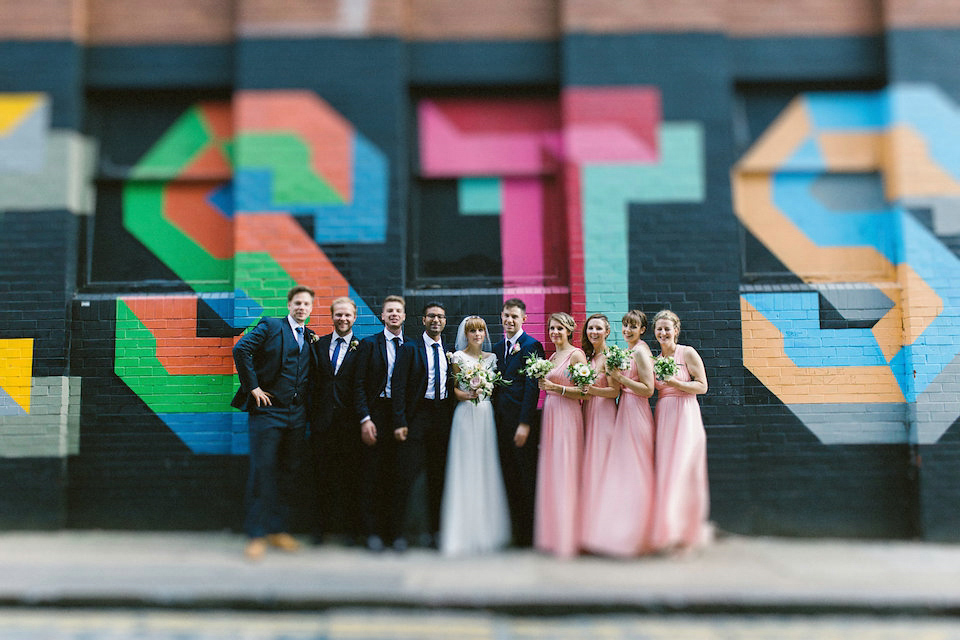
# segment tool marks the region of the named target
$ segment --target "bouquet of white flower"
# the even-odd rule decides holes
[[[654,372],[658,380],[663,380],[676,374],[678,368],[673,356],[665,357],[661,355],[654,358]]]
[[[576,363],[568,366],[568,374],[573,384],[584,390],[595,381],[599,373],[586,363]]]
[[[477,392],[477,397],[470,399],[475,405],[483,400],[491,396],[495,386],[503,386],[511,384],[511,381],[504,380],[499,372],[487,367],[482,361],[472,364],[458,363],[460,369],[455,375],[456,383],[462,388]]]
[[[604,353],[606,357],[605,366],[608,371],[624,371],[629,369],[632,360],[633,354],[631,350],[620,347],[616,345],[609,345]]]
[[[525,360],[525,366],[518,371],[530,378],[538,380],[543,378],[553,369],[554,364],[548,360],[541,358],[535,353],[530,353]]]

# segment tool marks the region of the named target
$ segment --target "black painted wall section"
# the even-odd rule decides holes
[[[740,80],[781,82],[791,80],[814,80],[818,79],[841,80],[884,77],[887,72],[883,37],[877,36],[860,36],[812,37],[756,37],[731,39],[729,45],[733,78]]]
[[[83,118],[84,62],[84,49],[75,43],[67,41],[33,42],[0,41],[0,92],[43,92],[50,96],[52,107],[52,126],[56,128],[79,129]]]
[[[409,67],[409,81],[412,86],[440,86],[445,87],[480,86],[554,85],[560,82],[560,44],[554,41],[436,41],[432,42],[412,42],[407,44]]]
[[[889,69],[889,83],[930,83],[938,86],[956,102],[960,104],[960,75],[957,71],[957,62],[960,58],[960,29],[904,29],[888,31],[886,44]]]
[[[233,85],[233,47],[229,45],[159,45],[117,46],[94,46],[87,49],[86,83],[88,88],[102,89],[121,88],[147,88],[224,87]]]

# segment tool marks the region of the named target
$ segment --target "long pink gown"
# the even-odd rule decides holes
[[[706,450],[706,437],[699,404],[695,394],[689,394],[669,386],[658,380],[655,384],[658,394],[655,413],[656,433],[655,465],[656,471],[656,492],[653,522],[652,544],[658,549],[669,549],[675,547],[693,548],[708,543],[712,538],[712,529],[708,522],[709,502]],[[678,345],[674,357],[678,367],[676,379],[682,381],[692,380],[685,362],[688,346]]]
[[[534,544],[537,549],[566,557],[577,555],[579,543],[578,504],[580,477],[583,449],[583,420],[579,399],[548,392],[543,406],[541,436],[537,474],[534,532]],[[558,363],[546,378],[552,382],[568,387],[573,386],[567,374],[567,368],[574,349]]]
[[[616,398],[606,398],[591,395],[583,399],[582,406],[585,438],[581,486],[581,536],[587,538],[587,526],[594,520],[593,514],[601,489],[600,484],[611,439],[613,435],[617,409]],[[591,361],[591,366],[600,372],[593,386],[606,387],[610,384],[603,369],[604,358],[598,354]]]
[[[595,553],[618,556],[634,556],[651,550],[650,539],[655,481],[654,464],[654,423],[648,399],[637,395],[624,386],[621,393],[612,437],[593,505],[585,515],[583,548]],[[634,360],[625,376],[633,380],[639,380],[637,365]]]

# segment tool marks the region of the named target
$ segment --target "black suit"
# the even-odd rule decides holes
[[[319,536],[326,532],[343,532],[353,535],[359,533],[355,507],[359,470],[360,444],[359,419],[355,412],[354,394],[357,349],[348,342],[341,343],[341,365],[335,373],[330,357],[330,348],[337,335],[333,333],[322,336],[310,346],[314,364],[314,372],[311,395],[310,440],[315,472],[315,487],[318,492],[317,517],[314,534]]]
[[[376,427],[377,433],[376,443],[371,446],[363,445],[362,453],[359,502],[365,536],[376,535],[388,543],[401,533],[402,522],[395,522],[394,511],[396,488],[399,477],[396,457],[398,443],[394,436],[392,404],[389,397],[383,397],[386,392],[388,369],[387,337],[381,331],[363,339],[358,347],[354,398],[356,415],[361,419],[369,416]],[[401,343],[407,343],[408,337],[400,335]]]
[[[496,387],[493,398],[500,461],[510,509],[514,543],[521,546],[531,546],[533,537],[533,522],[536,485],[536,473],[539,437],[537,407],[540,391],[536,381],[519,372],[529,354],[544,356],[543,346],[525,332],[519,338],[519,351],[506,355],[506,341],[502,340],[492,347],[497,359],[497,367],[504,379],[512,381],[510,385]],[[530,432],[524,447],[517,447],[514,442],[514,436],[519,423],[530,424]]]
[[[439,533],[440,514],[447,450],[454,406],[452,367],[447,366],[446,376],[441,382],[445,397],[439,400],[424,398],[428,388],[428,357],[433,358],[432,349],[429,355],[423,337],[419,336],[404,343],[398,355],[391,382],[394,417],[394,429],[406,427],[408,431],[407,440],[398,444],[398,462],[400,474],[396,504],[397,512],[395,516],[400,523],[405,513],[410,490],[420,472],[425,469],[426,473],[428,515],[430,534]],[[445,361],[446,357],[441,348],[439,357]]]
[[[250,453],[250,468],[247,487],[247,510],[244,527],[248,537],[258,538],[268,534],[288,532],[289,503],[294,487],[304,444],[307,417],[308,373],[310,366],[309,350],[306,346],[314,334],[307,328],[304,333],[304,347],[301,351],[287,318],[264,318],[235,345],[233,354],[241,385],[230,405],[249,413]],[[257,407],[249,392],[258,387],[272,396],[272,407]]]

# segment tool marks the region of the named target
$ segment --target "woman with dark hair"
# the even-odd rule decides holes
[[[582,404],[584,423],[584,451],[581,487],[581,535],[585,536],[592,517],[591,511],[598,498],[599,485],[614,428],[617,410],[616,400],[620,393],[620,384],[605,374],[606,354],[606,341],[610,333],[609,321],[605,315],[597,313],[588,317],[584,326],[581,343],[585,356],[598,375],[593,384],[586,388],[586,395]]]
[[[560,312],[549,316],[548,333],[557,350],[550,360],[555,366],[538,384],[547,394],[543,405],[536,493],[534,544],[537,549],[566,557],[576,556],[579,548],[578,502],[583,445],[583,419],[580,404],[583,393],[571,380],[568,371],[568,365],[586,363],[584,352],[570,344],[576,329],[575,321],[569,314]]]
[[[654,466],[654,423],[648,400],[654,391],[653,361],[650,348],[640,339],[647,326],[646,316],[641,311],[631,310],[622,318],[622,332],[631,353],[629,369],[622,371],[608,366],[607,374],[613,383],[619,385],[621,393],[613,432],[591,509],[584,523],[583,548],[595,553],[618,556],[634,556],[651,550],[650,537],[655,483]]]
[[[709,390],[703,360],[693,347],[678,344],[681,320],[673,311],[661,310],[654,318],[654,332],[661,349],[660,358],[673,358],[676,372],[655,381],[658,397],[656,405],[656,450],[655,455],[656,477],[655,507],[653,520],[652,543],[658,550],[689,549],[709,543],[714,535],[708,520],[709,502],[705,432],[697,396]]]

